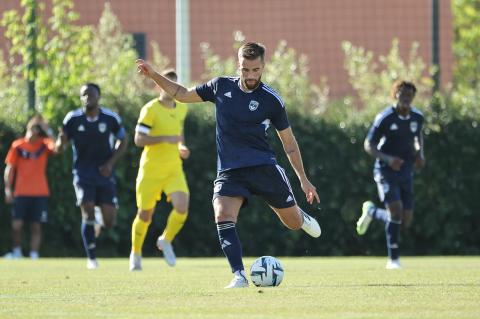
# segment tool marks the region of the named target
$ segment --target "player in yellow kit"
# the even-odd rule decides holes
[[[189,192],[182,166],[182,159],[188,158],[190,151],[184,144],[183,127],[187,111],[187,105],[175,103],[175,99],[161,90],[159,97],[147,103],[141,110],[135,132],[135,144],[139,147],[144,147],[141,157],[136,183],[136,200],[138,209],[136,217],[132,225],[132,248],[130,256],[130,271],[142,270],[141,261],[143,243],[155,209],[156,203],[161,198],[161,194],[165,193],[173,208],[169,215],[166,227],[162,235],[158,237],[157,246],[162,252],[166,261],[169,266],[174,266],[176,262],[176,257],[171,244],[173,240],[185,223],[188,214]],[[162,74],[173,81],[177,81],[177,76],[175,71],[171,69],[166,71]]]

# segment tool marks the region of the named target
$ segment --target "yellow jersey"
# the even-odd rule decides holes
[[[186,104],[177,103],[175,108],[169,108],[161,104],[158,99],[154,99],[142,107],[135,131],[151,136],[167,136],[182,135],[184,122],[188,110]],[[156,143],[158,144],[146,145],[144,148],[141,157],[139,171],[139,177],[146,173],[149,178],[155,178],[155,171],[164,170],[168,168],[178,167],[181,169],[181,160],[178,148],[178,144],[164,143]]]

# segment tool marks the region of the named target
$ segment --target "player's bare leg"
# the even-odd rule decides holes
[[[288,208],[277,208],[271,207],[274,211],[279,217],[283,224],[288,228],[293,230],[297,230],[302,229],[308,234],[313,237],[318,238],[321,234],[321,228],[316,219],[304,212],[299,206],[296,205]]]

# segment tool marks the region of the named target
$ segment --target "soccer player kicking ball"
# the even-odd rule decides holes
[[[130,271],[136,271],[141,270],[141,253],[144,240],[153,215],[156,204],[163,191],[167,196],[167,200],[172,203],[173,208],[169,215],[166,227],[162,235],[157,239],[157,246],[163,253],[165,260],[169,266],[175,266],[176,258],[171,243],[186,221],[189,201],[189,192],[182,166],[182,159],[187,159],[190,153],[184,143],[183,128],[184,122],[187,112],[186,104],[179,104],[170,96],[165,91],[161,90],[159,97],[149,102],[142,108],[135,131],[135,144],[140,147],[144,147],[141,158],[136,185],[136,198],[138,210],[137,215],[132,225],[132,250],[130,256]],[[162,74],[170,80],[177,81],[177,76],[174,70],[166,70]]]
[[[260,80],[265,64],[264,59],[265,49],[263,45],[251,42],[240,46],[238,53],[238,65],[241,77],[217,77],[199,86],[187,89],[156,72],[149,64],[142,60],[136,60],[139,73],[149,77],[176,100],[186,103],[208,101],[216,104],[216,133],[218,174],[214,184],[213,206],[220,244],[234,274],[234,279],[224,288],[240,288],[249,286],[244,269],[241,246],[236,229],[236,224],[240,209],[247,204],[252,195],[261,196],[278,216],[285,226],[293,230],[302,229],[313,237],[320,237],[321,231],[318,222],[298,207],[284,169],[277,164],[276,157],[267,140],[267,130],[270,125],[274,126],[282,142],[286,154],[299,179],[307,200],[311,204],[315,201],[320,202],[316,189],[309,181],[305,173],[299,148],[288,121],[284,103],[279,94]]]
[[[365,151],[376,159],[374,166],[374,179],[377,184],[380,201],[385,203],[387,210],[378,208],[370,201],[364,202],[362,210],[362,214],[357,223],[357,231],[358,235],[364,235],[373,219],[378,219],[385,223],[387,249],[389,258],[386,265],[386,269],[400,269],[401,265],[399,260],[400,252],[400,228],[402,224],[407,227],[411,224],[414,200],[413,191],[413,167],[422,168],[425,162],[423,136],[422,131],[424,120],[422,113],[411,105],[416,93],[416,88],[413,83],[402,81],[396,81],[392,88],[392,96],[396,101],[396,105],[390,106],[377,115],[369,131],[364,143]]]

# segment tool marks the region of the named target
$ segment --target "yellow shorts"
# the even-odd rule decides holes
[[[178,169],[164,170],[166,171],[155,172],[155,177],[149,177],[147,173],[138,178],[136,182],[136,197],[137,207],[143,210],[149,210],[155,207],[157,201],[161,200],[161,193],[166,193],[168,202],[170,200],[169,195],[174,192],[183,192],[189,194],[189,190],[183,170],[176,168]]]

